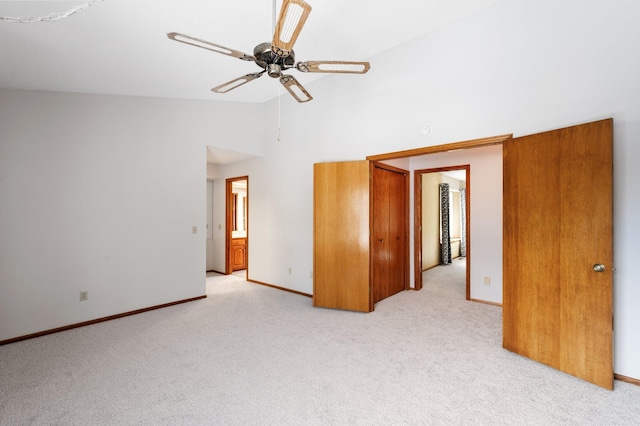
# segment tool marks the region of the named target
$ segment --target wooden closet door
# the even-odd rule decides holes
[[[314,281],[313,306],[367,312],[373,310],[370,287],[370,161],[352,161],[349,162],[319,163],[314,165]]]
[[[372,287],[374,303],[406,289],[408,262],[408,172],[385,165],[375,164],[373,170],[372,207],[372,241],[371,245],[372,261]]]
[[[392,173],[390,180],[389,205],[390,203],[389,216],[389,267],[390,295],[395,294],[406,289],[408,282],[408,248],[409,244],[408,219],[408,172],[402,171],[397,171]]]
[[[375,303],[391,295],[389,276],[390,260],[390,244],[389,240],[390,230],[389,222],[390,208],[390,196],[389,194],[391,183],[390,175],[393,174],[375,165],[373,169],[372,218],[372,236],[371,249],[373,301]]]

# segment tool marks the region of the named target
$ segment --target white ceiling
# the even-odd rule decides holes
[[[225,94],[216,94],[209,90],[215,86],[251,72],[261,71],[255,64],[169,40],[165,34],[173,31],[183,33],[251,54],[255,45],[271,40],[273,24],[273,0],[105,0],[63,20],[25,24],[0,22],[0,88],[27,89],[87,93],[262,103],[278,96],[280,84],[266,76]],[[295,46],[296,60],[367,60],[389,49],[496,3],[502,0],[306,0],[314,8]],[[40,16],[67,10],[85,1],[50,1],[0,1],[0,16]],[[290,71],[304,86],[323,75]],[[370,73],[376,73],[376,64],[373,60]],[[358,78],[362,76],[345,75],[341,78]],[[278,11],[282,0],[276,0]]]
[[[207,147],[207,163],[211,164],[224,165],[230,164],[251,159],[256,157],[254,155],[227,150],[221,148]]]

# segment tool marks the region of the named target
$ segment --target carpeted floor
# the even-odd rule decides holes
[[[0,347],[0,425],[343,425],[348,424],[507,425],[636,425],[640,423],[640,387],[618,382],[612,393],[501,349],[501,308],[464,301],[464,279],[458,281],[453,264],[426,271],[424,290],[404,292],[377,303],[374,313],[366,314],[313,308],[309,298],[250,283],[235,275],[207,278],[207,299]]]

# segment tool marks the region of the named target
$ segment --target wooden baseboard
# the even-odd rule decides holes
[[[0,341],[0,346],[46,335],[81,327],[99,323],[142,313],[171,306],[203,299],[208,296],[204,295],[198,297],[182,300],[140,309],[123,313],[113,315],[92,320],[60,327],[35,333]]]
[[[500,303],[493,302],[481,300],[471,298],[469,301],[495,306],[502,307],[502,304]]]
[[[618,374],[614,374],[614,379],[624,382],[632,384],[638,386],[640,386],[640,379],[637,379],[625,376]]]
[[[258,281],[251,279],[247,279],[247,282],[249,282],[269,287],[280,290],[289,292],[303,296],[312,298],[313,296],[310,294],[305,293],[286,288],[281,287],[274,285]]]

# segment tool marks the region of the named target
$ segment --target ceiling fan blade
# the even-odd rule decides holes
[[[305,61],[296,63],[296,67],[300,72],[321,73],[347,73],[364,74],[371,68],[369,62],[345,61]]]
[[[216,93],[226,93],[249,82],[254,80],[258,78],[263,75],[265,71],[257,73],[252,73],[245,75],[213,88],[212,91]]]
[[[302,0],[284,0],[280,13],[279,19],[276,26],[272,43],[274,52],[279,56],[284,57],[289,56],[297,39],[312,8],[309,4]]]
[[[253,61],[256,59],[252,56],[242,52],[224,47],[207,41],[189,36],[181,33],[171,32],[166,35],[171,39],[183,43],[198,47],[237,58],[247,61]]]
[[[302,103],[307,102],[313,99],[313,98],[306,90],[293,76],[289,75],[281,75],[280,78],[281,83],[298,102]]]

